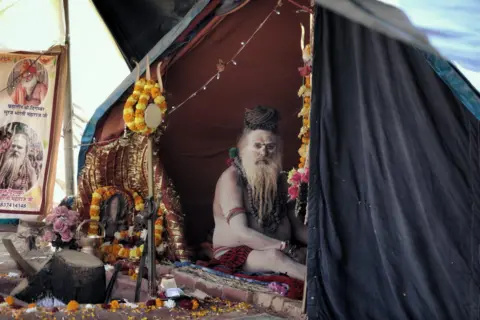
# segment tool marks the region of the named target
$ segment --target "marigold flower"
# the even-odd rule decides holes
[[[5,302],[10,306],[12,306],[13,305],[15,301],[13,297],[12,296],[8,296],[5,298]]]
[[[75,300],[71,300],[68,304],[66,308],[66,310],[71,312],[73,311],[77,311],[79,307],[78,301],[77,303]]]
[[[163,307],[164,303],[163,302],[160,298],[158,298],[155,300],[155,304],[157,308],[159,308]]]
[[[116,300],[112,300],[110,304],[111,308],[114,309],[119,309],[120,307],[119,302]]]
[[[192,310],[194,310],[198,309],[199,305],[199,304],[198,300],[194,299],[192,301]]]
[[[152,99],[153,97],[154,99],[160,95],[160,88],[158,87],[153,87],[151,90]]]

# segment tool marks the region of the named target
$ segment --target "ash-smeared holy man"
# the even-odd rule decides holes
[[[250,272],[272,272],[285,273],[293,278],[304,280],[306,274],[305,259],[305,248],[298,247],[307,243],[307,227],[294,215],[294,204],[287,203],[287,177],[282,172],[282,147],[278,132],[279,113],[276,109],[259,106],[245,112],[244,130],[238,144],[238,154],[232,156],[232,164],[220,177],[216,186],[213,208],[214,212],[215,228],[213,237],[214,257],[224,265]]]

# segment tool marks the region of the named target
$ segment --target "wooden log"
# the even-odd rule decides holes
[[[52,296],[65,303],[74,300],[84,304],[89,303],[94,304],[103,303],[105,296],[106,277],[103,262],[99,259],[91,255],[81,252],[70,250],[63,250],[54,254],[52,258],[44,263],[36,274],[27,279],[22,280],[18,286],[11,293],[11,295],[28,303],[34,302],[46,296]]]
[[[85,253],[71,250],[63,250],[55,254],[51,262],[51,283],[53,296],[66,303],[74,299],[79,303],[89,303],[94,304],[103,303],[105,298],[106,277],[104,265],[102,261],[96,257]]]
[[[24,301],[28,303],[34,303],[39,299],[52,294],[51,283],[50,279],[51,277],[50,266],[51,260],[47,260],[49,261],[44,262],[39,271],[34,275],[28,278],[22,280],[12,291],[10,295],[20,300]]]

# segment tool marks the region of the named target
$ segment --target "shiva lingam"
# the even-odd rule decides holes
[[[95,256],[102,260],[102,254],[100,248],[104,241],[105,235],[105,229],[102,223],[98,221],[90,219],[86,219],[77,227],[76,234],[76,238],[80,247],[82,252]],[[96,235],[88,234],[81,235],[82,228],[85,223],[97,223],[101,231],[100,235]]]

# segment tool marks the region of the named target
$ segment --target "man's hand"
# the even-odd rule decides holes
[[[298,261],[297,262],[305,265],[306,263],[307,252],[307,248],[306,247],[302,247],[297,249],[296,250],[294,253],[294,257],[291,258],[296,261]]]
[[[304,264],[306,263],[306,255],[307,251],[305,247],[302,247],[298,248],[298,247],[287,242],[286,245],[281,251],[295,261],[299,263]]]

